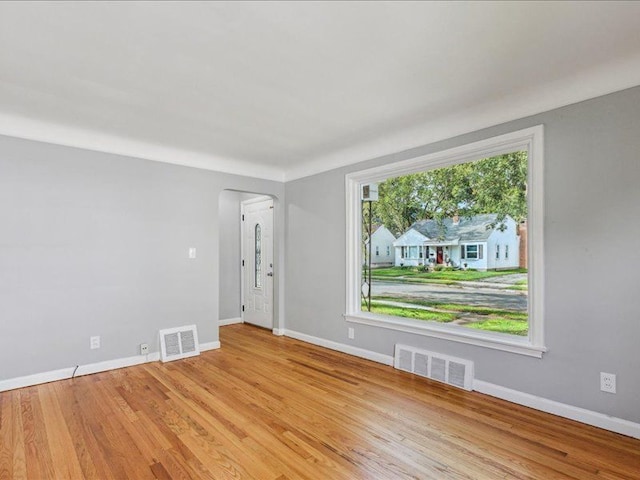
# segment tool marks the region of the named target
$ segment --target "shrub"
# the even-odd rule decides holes
[[[441,264],[437,264],[434,266],[434,270],[439,272],[440,271],[445,271],[445,272],[454,270],[454,267]]]

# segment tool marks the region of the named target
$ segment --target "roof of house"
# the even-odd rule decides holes
[[[384,224],[376,224],[372,225],[372,234],[371,232],[372,238],[376,233],[380,232],[380,234],[384,233],[385,231],[395,240],[396,237],[391,232]],[[368,244],[369,240],[365,231],[365,235],[364,244]]]
[[[496,222],[498,218],[498,214],[484,214],[471,217],[460,217],[458,224],[454,224],[452,217],[443,219],[441,223],[435,220],[420,220],[414,223],[410,228],[415,230],[426,236],[429,240],[441,242],[446,241],[468,242],[473,241],[486,241],[493,231]]]
[[[383,224],[377,224],[379,225],[374,225],[372,229],[372,235],[381,232],[385,231],[395,239],[396,238],[390,230]]]

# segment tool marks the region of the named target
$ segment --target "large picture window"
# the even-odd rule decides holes
[[[543,286],[542,204],[543,128],[539,126],[429,155],[350,174],[346,176],[348,253],[347,272],[347,309],[345,317],[348,321],[432,336],[540,357],[544,351]],[[365,203],[367,213],[375,224],[383,225],[396,237],[390,249],[394,264],[364,270],[371,252],[362,247],[360,228]],[[365,186],[377,195],[362,197]],[[509,256],[510,249],[521,253]]]

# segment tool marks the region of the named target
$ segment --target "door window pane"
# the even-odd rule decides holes
[[[261,243],[261,228],[259,224],[255,224],[255,250],[254,273],[254,285],[257,289],[262,287],[262,274],[261,276],[262,268]]]

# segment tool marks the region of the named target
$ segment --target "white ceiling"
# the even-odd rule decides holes
[[[640,3],[592,2],[481,2],[477,3],[399,2],[212,2],[208,3],[166,2],[112,2],[24,3],[1,2],[0,7],[0,134],[280,180],[290,179],[390,153],[640,84]]]

